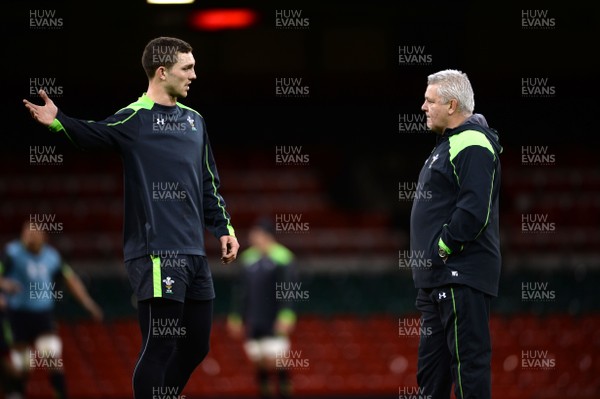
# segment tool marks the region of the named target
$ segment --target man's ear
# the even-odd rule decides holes
[[[448,110],[448,114],[451,115],[452,115],[457,111],[458,105],[458,101],[455,99],[450,99],[447,105],[449,106]]]
[[[163,66],[161,66],[157,68],[156,72],[156,76],[161,80],[166,80],[166,68]]]

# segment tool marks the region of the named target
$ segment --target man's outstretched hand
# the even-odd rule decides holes
[[[228,264],[232,262],[236,259],[238,251],[240,246],[235,236],[225,235],[220,237],[221,249],[221,258],[222,264]]]
[[[44,105],[36,105],[25,99],[23,99],[23,102],[33,118],[35,120],[45,126],[49,126],[53,122],[57,115],[58,109],[52,100],[48,96],[44,90],[39,91],[40,98],[44,101]]]

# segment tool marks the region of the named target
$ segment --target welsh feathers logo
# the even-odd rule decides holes
[[[173,294],[172,287],[175,281],[170,277],[166,277],[163,281],[164,285],[165,283],[166,293]]]
[[[195,126],[195,123],[194,119],[190,116],[187,117],[187,122],[190,124],[192,131],[196,131],[197,130]]]

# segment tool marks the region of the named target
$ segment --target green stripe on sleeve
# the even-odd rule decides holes
[[[449,138],[450,145],[449,154],[450,158],[450,162],[453,168],[453,172],[460,187],[460,182],[453,159],[464,149],[470,146],[480,146],[489,150],[494,158],[495,161],[496,157],[496,154],[488,138],[481,132],[474,130],[467,130]],[[494,187],[495,169],[492,176],[490,192],[486,217],[486,219],[481,229],[476,237],[477,239],[489,222],[489,217],[491,212],[492,196]]]
[[[67,137],[70,142],[78,148],[80,148],[79,146],[68,133],[61,122],[57,119],[55,118],[52,123],[48,126],[48,129],[53,132],[57,133],[62,131]]]
[[[217,188],[215,182],[215,177],[210,167],[208,157],[209,152],[208,143],[205,146],[205,154],[206,166],[211,176],[211,181],[213,188],[213,194],[217,200],[218,205],[222,211],[223,217],[227,222],[227,228],[230,236],[235,236],[235,232],[231,224],[226,212],[225,208],[222,203],[220,197],[217,192]]]
[[[124,120],[106,124],[106,126],[113,126],[126,123],[128,121],[137,114],[138,110],[137,108],[133,113],[126,118]],[[92,123],[94,123],[94,121],[89,121]]]
[[[152,266],[153,296],[156,297],[162,297],[162,289],[161,285],[162,281],[161,276],[160,260],[160,256],[151,255],[152,262]]]
[[[489,222],[489,218],[491,211],[492,200],[492,196],[494,188],[494,184],[493,184],[495,177],[495,169],[492,175],[492,181],[491,185],[489,198],[488,203],[488,210],[486,215],[486,219],[481,229],[478,233],[476,237],[477,239],[479,236],[483,231],[486,226],[487,226]]]

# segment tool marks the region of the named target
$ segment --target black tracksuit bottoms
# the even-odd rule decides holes
[[[473,288],[463,285],[448,285],[431,289],[419,289],[416,301],[416,307],[421,313],[421,334],[419,343],[417,381],[421,393],[428,399],[449,399],[453,384],[456,399],[491,399],[491,344],[489,326],[489,320],[491,296]]]

